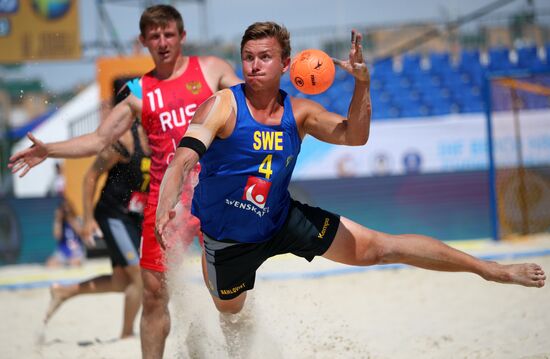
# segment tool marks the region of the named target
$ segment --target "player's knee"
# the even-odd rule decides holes
[[[391,241],[383,235],[376,235],[369,244],[369,246],[364,250],[363,260],[366,266],[367,265],[386,264],[394,262],[394,252],[392,248]]]
[[[157,291],[152,291],[144,289],[142,293],[142,304],[144,313],[151,313],[161,311],[165,311],[167,308],[167,301],[162,294]]]
[[[395,237],[390,235],[384,235],[386,236],[381,236],[377,242],[376,248],[378,259],[378,264],[386,264],[399,263],[401,260],[401,254],[399,248],[395,240]]]
[[[143,310],[148,311],[158,309],[163,307],[167,305],[168,299],[168,295],[166,291],[165,287],[158,283],[158,285],[153,285],[149,281],[145,281],[143,287],[142,294]]]
[[[240,313],[244,306],[245,300],[244,293],[239,297],[229,300],[221,300],[216,298],[214,301],[216,307],[219,312],[223,314],[236,314]]]
[[[127,288],[128,282],[120,278],[116,278],[114,279],[113,279],[112,283],[114,291],[121,292],[122,292]]]
[[[216,307],[220,313],[225,314],[236,314],[240,313],[244,306],[244,302],[242,303],[237,303],[223,304],[216,303]]]

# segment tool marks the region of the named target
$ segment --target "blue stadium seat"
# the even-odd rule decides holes
[[[335,79],[335,81],[345,80],[350,77],[352,77],[352,75],[338,66],[336,66]]]
[[[465,77],[461,71],[454,69],[450,69],[447,71],[445,71],[440,74],[441,84],[443,86],[450,87],[448,88],[460,86],[466,83],[468,83],[469,79],[469,77]]]
[[[538,49],[536,46],[523,48],[518,49],[518,67],[535,71],[539,71],[550,70],[550,52],[550,45],[546,45],[546,58],[544,62],[539,55],[538,53]]]
[[[472,69],[476,69],[482,66],[480,60],[480,53],[477,49],[475,50],[465,50],[461,51],[460,56],[460,61],[458,65],[459,70],[460,69],[468,72]]]
[[[333,103],[332,99],[326,93],[324,93],[317,95],[311,95],[309,98],[319,103],[327,109],[327,110],[332,111]]]
[[[469,97],[473,96],[472,93],[472,87],[467,85],[461,85],[457,86],[451,87],[448,88],[449,92],[449,97],[453,99],[455,99],[464,97],[468,96]],[[476,96],[479,97],[479,94]]]
[[[379,91],[383,89],[384,87],[384,82],[379,78],[377,78],[371,77],[371,90],[374,91]]]
[[[511,63],[509,55],[509,49],[505,47],[500,47],[494,48],[489,49],[489,70],[494,71],[505,71],[513,69],[517,67]]]
[[[518,61],[518,67],[525,69],[531,69],[537,62],[541,62],[539,58],[537,53],[538,51],[536,46],[531,46],[529,47],[524,47],[517,49]]]
[[[481,112],[483,111],[483,99],[479,93],[476,93],[470,89],[467,88],[462,91],[453,93],[453,97],[455,102],[459,105],[459,111],[464,113]]]
[[[486,69],[480,66],[481,67],[475,68],[471,68],[468,72],[464,72],[462,73],[469,77],[469,82],[474,85],[479,86],[481,86],[483,82],[485,77]]]
[[[393,94],[392,98],[393,102],[397,104],[401,104],[401,102],[409,102],[416,103],[420,101],[420,99],[419,92],[415,90],[416,91],[402,91],[401,93]]]
[[[343,116],[346,116],[348,111],[350,102],[350,98],[344,97],[342,97],[332,101],[331,107],[331,111],[335,112]]]
[[[400,116],[400,112],[398,108],[392,105],[382,106],[375,106],[373,103],[373,112],[372,117],[374,120],[393,119],[397,118]]]
[[[386,83],[385,78],[380,72],[375,72],[371,73],[371,88],[375,90],[383,89]]]
[[[462,113],[479,113],[484,112],[484,104],[481,102],[466,102],[460,105],[459,106],[459,111]]]
[[[408,106],[401,109],[400,117],[427,117],[430,113],[429,109],[428,107],[424,105],[419,103],[418,105],[414,106]]]
[[[346,77],[342,82],[342,84],[345,90],[349,92],[353,92],[355,85],[355,81],[354,77],[350,75],[351,76]]]
[[[411,96],[410,93],[408,93],[401,96],[397,96],[393,97],[393,104],[397,106],[400,110],[402,117],[406,113],[408,117],[412,117],[423,104],[416,97],[416,99]]]
[[[438,87],[438,88],[429,89],[425,89],[424,92],[421,92],[423,102],[427,105],[432,108],[440,103],[444,103],[449,102],[450,104],[451,99],[449,90],[445,88]]]
[[[461,70],[459,70],[460,76],[461,79],[464,84],[472,85],[476,85],[476,86],[482,81],[483,77],[479,74],[475,74],[474,71],[470,72],[466,72]]]
[[[439,101],[432,103],[430,107],[429,114],[433,116],[447,115],[453,112],[453,107],[451,102],[447,100],[443,100],[445,101]]]
[[[399,80],[386,83],[384,90],[394,95],[395,94],[400,94],[404,92],[408,92],[408,88],[402,86],[400,81]]]
[[[335,81],[331,87],[327,90],[326,94],[332,99],[343,97],[351,98],[351,97],[353,90],[354,85],[354,81],[352,79],[351,83],[348,83],[348,81],[336,81],[335,79]]]
[[[382,82],[382,87],[387,87],[389,84],[390,86],[393,84],[399,83],[400,79],[400,75],[395,73],[396,72],[389,72],[379,73],[379,72],[375,74],[377,75],[373,75],[373,77],[378,79]]]
[[[422,71],[420,61],[421,63],[421,55],[416,53],[408,53],[403,55],[402,62],[402,73],[407,74],[409,74],[417,72]]]
[[[391,58],[387,58],[378,61],[373,64],[373,74],[393,73],[393,59]]]
[[[481,95],[481,94],[477,88],[474,89],[473,87],[469,86],[463,86],[459,88],[454,88],[451,92],[451,97],[455,99],[465,99],[465,101],[481,101],[482,96]]]
[[[399,85],[402,89],[410,89],[412,85],[412,83],[408,76],[401,76],[398,81]]]
[[[432,101],[432,99],[436,99],[442,97],[443,97],[441,87],[432,85],[431,84],[428,84],[424,85],[418,85],[414,88],[418,93],[419,97],[424,101]]]
[[[371,95],[372,102],[375,103],[385,105],[389,104],[392,100],[392,97],[388,92],[384,91],[378,91],[376,92],[372,92]]]
[[[429,54],[430,66],[430,71],[434,73],[439,73],[445,71],[446,71],[451,68],[450,58],[450,54],[447,52],[434,52]]]
[[[420,71],[413,73],[409,74],[408,79],[409,79],[411,83],[411,87],[421,86],[427,84],[434,85],[438,85],[440,81],[438,77],[427,71]]]
[[[388,93],[384,92],[380,93],[377,93],[373,92],[371,97],[372,105],[373,108],[379,108],[383,107],[385,108],[389,108],[392,106],[391,97]],[[348,100],[348,106],[349,104],[349,98]],[[346,108],[346,113],[347,111],[347,106]]]
[[[478,50],[463,50],[460,55],[460,62],[458,66],[458,69],[462,74],[467,76],[469,81],[470,82],[479,86],[482,82],[484,78],[485,71],[485,67],[481,65],[480,58],[480,54]]]

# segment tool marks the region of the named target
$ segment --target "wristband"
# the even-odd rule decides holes
[[[199,159],[203,156],[207,149],[203,142],[193,137],[183,137],[180,142],[178,146],[179,147],[184,147],[189,148],[196,152],[198,154],[199,158]]]

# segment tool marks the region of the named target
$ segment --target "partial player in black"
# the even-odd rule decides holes
[[[144,206],[146,202],[150,177],[149,173],[150,161],[148,154],[150,153],[145,134],[138,121],[135,121],[131,128],[120,139],[100,153],[85,175],[83,187],[84,224],[82,234],[87,244],[91,246],[95,245],[94,237],[103,237],[107,246],[113,270],[112,275],[101,276],[76,284],[68,286],[53,285],[51,289],[52,298],[46,317],[47,322],[65,300],[80,294],[111,292],[125,292],[124,318],[121,338],[132,336],[135,317],[141,305],[143,284],[141,279],[139,263],[139,253]],[[93,201],[99,177],[107,171],[107,178],[94,211]],[[127,93],[124,89],[116,96],[116,101],[120,101]]]

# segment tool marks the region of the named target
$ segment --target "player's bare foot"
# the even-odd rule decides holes
[[[132,333],[122,333],[119,339],[121,340],[126,339],[132,338],[136,336],[135,335],[132,331]]]
[[[51,318],[64,301],[69,298],[69,296],[65,288],[64,288],[58,284],[53,284],[50,288],[50,292],[51,298],[49,306],[44,319],[44,323],[48,323]]]
[[[491,274],[486,279],[502,283],[516,284],[528,287],[543,287],[545,284],[546,276],[544,271],[538,264],[531,263],[504,265],[492,263]]]

